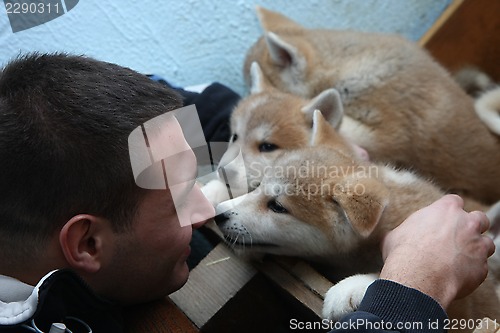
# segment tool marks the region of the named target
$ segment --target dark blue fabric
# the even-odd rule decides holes
[[[197,109],[200,120],[205,136],[206,142],[225,142],[229,141],[230,133],[229,119],[233,110],[241,98],[240,95],[229,88],[219,83],[215,82],[211,84],[200,93],[191,92],[175,86],[171,84],[166,80],[157,75],[148,75],[151,79],[166,85],[174,89],[183,96],[184,106],[195,104]]]

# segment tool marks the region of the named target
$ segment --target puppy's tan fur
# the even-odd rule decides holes
[[[475,113],[472,99],[463,91],[443,68],[439,65],[421,48],[399,36],[357,32],[307,29],[280,14],[259,8],[258,14],[265,33],[250,50],[245,61],[245,73],[248,81],[251,63],[258,62],[264,75],[276,89],[309,99],[330,88],[338,89],[347,114],[339,131],[348,138],[368,150],[372,159],[379,161],[389,161],[397,165],[417,169],[419,173],[436,181],[442,188],[470,196],[491,204],[500,198],[500,137],[491,133]]]
[[[238,152],[241,152],[246,166],[238,168],[229,166],[233,175],[244,173],[240,177],[251,190],[257,187],[265,174],[265,170],[270,168],[275,158],[284,151],[305,147],[309,144],[314,109],[319,110],[326,116],[333,127],[343,129],[349,133],[331,137],[330,147],[335,148],[344,153],[348,152],[355,155],[362,155],[357,146],[343,138],[355,135],[364,135],[365,131],[362,126],[356,126],[355,122],[349,117],[344,116],[344,110],[338,93],[333,89],[326,90],[312,100],[306,100],[301,97],[282,92],[271,86],[260,71],[258,66],[254,66],[252,72],[252,94],[241,101],[233,113],[231,119],[231,129],[233,134],[237,139],[232,139],[228,149],[221,162],[222,166],[228,164]],[[259,146],[266,143],[275,145],[276,149],[264,152],[259,151]],[[482,209],[481,205],[469,198],[466,202],[469,209]],[[238,194],[247,193],[244,191],[233,191]],[[368,157],[363,155],[364,160]]]
[[[375,271],[381,268],[379,244],[383,235],[397,226],[413,212],[440,198],[443,194],[436,186],[407,171],[398,171],[392,168],[360,160],[353,151],[350,145],[329,126],[319,112],[315,112],[311,143],[313,147],[287,151],[277,157],[273,167],[273,172],[266,175],[257,189],[245,196],[220,204],[217,209],[221,214],[215,218],[225,237],[234,247],[252,252],[258,252],[296,256],[328,265],[348,267],[358,272]],[[489,277],[477,291],[465,299],[454,303],[449,309],[450,318],[480,319],[486,316],[500,320],[500,304],[495,294],[496,281]]]

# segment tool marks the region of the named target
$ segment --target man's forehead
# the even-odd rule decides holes
[[[154,190],[168,190],[176,209],[180,209],[191,194],[195,195],[197,174],[198,169],[197,156],[201,156],[203,161],[211,161],[212,155],[206,142],[203,130],[195,106],[191,105],[177,110],[171,111],[151,119],[132,131],[128,138],[130,158],[135,182],[139,187]],[[179,216],[180,225],[192,224],[191,217]],[[196,155],[192,148],[196,150]]]
[[[134,176],[137,186],[148,189],[166,189],[169,183],[176,183],[191,180],[196,176],[196,170],[192,171],[183,169],[196,168],[196,161],[189,142],[198,147],[207,147],[196,109],[195,105],[168,112],[149,120],[132,131],[129,137],[129,153]],[[183,171],[180,178],[167,181],[167,177],[173,175],[171,167],[169,172],[165,166],[170,163]]]

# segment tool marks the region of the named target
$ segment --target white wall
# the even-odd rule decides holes
[[[281,12],[307,27],[341,28],[400,33],[413,40],[419,39],[448,5],[451,0],[260,0],[180,0],[176,1],[146,0],[105,0],[81,0],[75,8],[57,19],[33,28],[15,33],[11,30],[4,5],[0,5],[0,61],[2,65],[21,52],[34,51],[63,51],[86,55],[132,68],[143,73],[153,73],[163,76],[174,84],[182,86],[214,81],[218,81],[241,93],[245,93],[241,71],[245,51],[262,34],[253,10],[256,4]]]

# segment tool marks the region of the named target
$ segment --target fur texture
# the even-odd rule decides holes
[[[258,7],[258,14],[265,33],[248,52],[243,70],[250,84],[252,63],[258,63],[268,84],[280,91],[290,93],[299,97],[274,93],[264,98],[254,92],[241,107],[249,109],[248,105],[270,106],[272,98],[275,102],[268,112],[275,112],[276,107],[288,110],[297,106],[297,98],[310,99],[333,87],[339,92],[345,108],[345,115],[339,130],[347,138],[368,151],[372,159],[418,170],[421,174],[436,181],[444,190],[472,197],[487,203],[492,203],[500,198],[500,137],[489,131],[487,126],[479,119],[475,112],[473,99],[465,93],[443,68],[439,65],[421,48],[399,36],[348,31],[319,30],[307,29],[280,14]],[[307,128],[301,131],[288,133],[294,143],[302,137]],[[289,112],[282,121],[292,121],[294,116]]]
[[[336,269],[349,269],[349,274],[353,272],[377,272],[382,266],[379,244],[383,234],[394,228],[413,212],[440,198],[444,194],[436,186],[407,171],[402,171],[383,165],[367,162],[352,153],[351,147],[325,120],[319,111],[314,111],[313,116],[312,147],[286,151],[277,156],[271,171],[265,175],[259,187],[251,193],[221,204],[217,208],[216,222],[230,245],[241,251],[296,256],[325,265],[334,265]],[[495,295],[496,282],[491,277],[475,293],[450,308],[449,313],[451,318],[481,319],[485,316],[500,320],[500,304]],[[362,275],[335,287],[326,295],[324,312],[326,317],[337,318],[345,312],[355,308],[368,284],[375,277]],[[496,207],[490,214],[498,214]],[[345,305],[340,307],[339,301]]]

